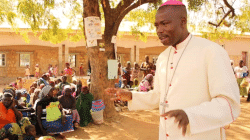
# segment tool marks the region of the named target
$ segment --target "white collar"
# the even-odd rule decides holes
[[[176,45],[176,48],[174,47],[177,51],[178,50],[182,49],[186,46],[189,41],[191,37],[191,33],[189,33],[188,37],[183,41],[180,43]],[[172,45],[172,47],[173,47],[173,46]]]

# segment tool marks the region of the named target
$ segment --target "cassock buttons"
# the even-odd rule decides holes
[[[168,103],[168,101],[165,101],[165,103]]]
[[[163,118],[166,120],[167,120],[167,117]]]
[[[173,53],[176,54],[178,52],[176,51]]]
[[[171,85],[172,84],[168,85],[171,86]]]
[[[170,68],[173,69],[173,67]]]
[[[166,134],[167,137],[170,137],[168,136],[170,135]]]

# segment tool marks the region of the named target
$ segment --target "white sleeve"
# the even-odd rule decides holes
[[[248,69],[245,65],[244,67],[244,72],[247,72],[248,70]]]
[[[154,82],[154,90],[148,91],[150,92],[140,92],[132,91],[132,100],[128,101],[128,108],[130,111],[135,110],[142,110],[155,109],[159,107],[160,96],[160,92],[158,91],[159,87],[159,71],[156,70]]]
[[[212,46],[209,51],[206,58],[207,62],[207,72],[209,88],[210,95],[211,101],[201,103],[200,105],[187,108],[184,109],[188,117],[190,126],[191,135],[211,130],[222,127],[231,123],[239,116],[240,110],[240,98],[239,89],[230,64],[230,60],[225,50],[216,48]]]

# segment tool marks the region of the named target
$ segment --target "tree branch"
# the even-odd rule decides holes
[[[146,3],[154,3],[160,0],[138,0],[137,2],[127,7],[126,8],[124,11],[120,12],[120,14],[116,20],[113,26],[113,28],[112,35],[116,35],[120,24],[123,19],[126,15],[127,14],[132,10],[140,6],[141,5],[145,4]]]
[[[125,0],[121,0],[115,9],[116,13],[120,13],[126,9],[128,7],[135,1],[133,0],[126,0],[126,3]]]
[[[229,4],[227,0],[223,0],[224,4],[229,8],[232,13],[232,14],[231,18],[235,16],[235,9]]]
[[[231,13],[232,13],[231,19],[232,18],[235,16],[235,9],[229,4],[227,0],[223,0],[224,4],[230,9],[223,17],[218,24],[213,23],[211,22],[207,22],[210,24],[214,26],[216,26],[216,28],[219,27],[226,17]],[[223,8],[221,7],[218,9],[222,8],[224,13],[225,13]]]
[[[105,13],[110,11],[111,9],[110,5],[109,0],[101,0],[101,5],[102,3],[103,10]]]

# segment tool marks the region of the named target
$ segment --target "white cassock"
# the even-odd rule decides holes
[[[174,123],[174,117],[165,119],[164,117],[160,117],[159,136],[159,140],[225,140],[225,131],[223,127],[231,123],[239,116],[240,110],[240,98],[239,89],[231,66],[229,57],[226,51],[219,45],[206,39],[194,36],[190,34],[184,41],[177,45],[176,49],[170,46],[163,52],[160,55],[157,62],[157,68],[154,83],[154,90],[149,92],[132,92],[132,100],[128,102],[128,106],[129,110],[142,110],[159,108],[160,113],[161,115],[164,108],[166,113],[171,110],[182,109],[186,112],[189,120],[186,136],[182,136],[182,130],[178,128],[178,123]],[[180,60],[174,75],[173,73],[180,58]],[[173,67],[171,70],[171,62]],[[172,77],[172,82],[170,82]]]

